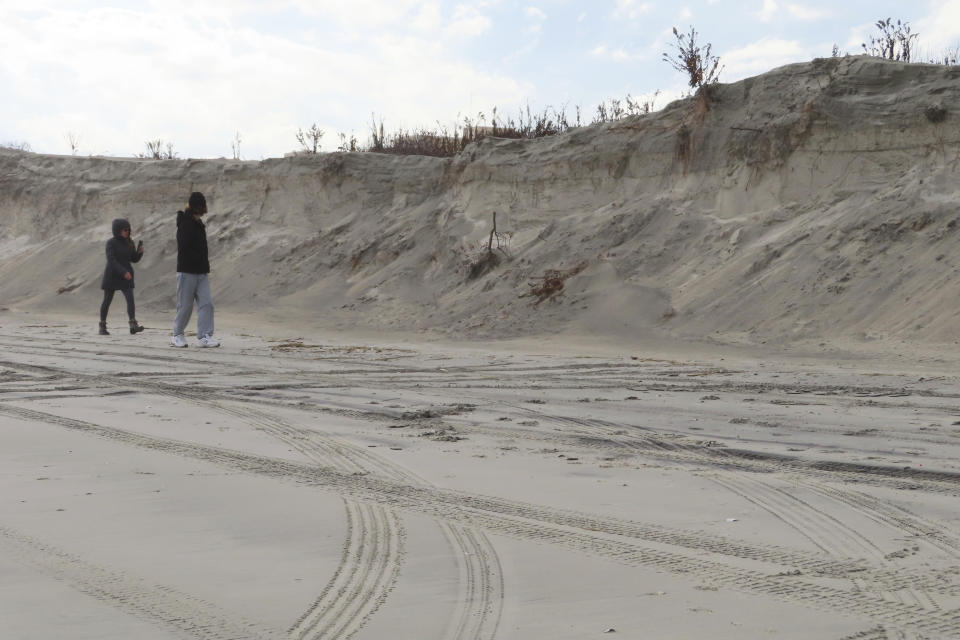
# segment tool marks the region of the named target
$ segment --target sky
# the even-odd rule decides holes
[[[600,103],[629,95],[661,107],[686,93],[685,78],[661,59],[677,43],[671,29],[696,29],[699,43],[709,43],[723,65],[720,82],[733,82],[786,64],[830,56],[835,44],[842,53],[859,54],[883,18],[905,21],[918,36],[915,58],[930,59],[960,48],[960,0],[917,0],[907,4],[885,0],[356,0],[164,0],[97,2],[81,0],[0,0],[0,144],[25,145],[37,153],[124,156],[143,154],[148,140],[163,140],[180,158],[240,157],[249,161],[280,156],[300,148],[295,135],[315,124],[324,131],[321,151],[335,151],[343,134],[367,143],[374,118],[387,130],[452,128],[465,118],[516,116],[520,109],[564,111],[572,122],[577,108],[588,122]]]

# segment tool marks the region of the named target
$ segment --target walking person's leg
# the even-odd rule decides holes
[[[198,321],[197,328],[197,335],[200,346],[212,347],[219,346],[219,342],[213,338],[214,328],[214,308],[208,274],[204,274],[199,277],[197,289]]]
[[[122,292],[126,300],[127,311],[131,334],[135,334],[144,330],[144,327],[139,324],[136,319],[135,308],[134,293],[134,289],[124,289]]]
[[[195,298],[198,278],[198,274],[177,273],[177,303],[176,314],[173,325],[173,345],[178,346],[186,346],[184,335],[185,328],[190,319]]]
[[[109,308],[112,302],[114,295],[114,290],[104,290],[104,294],[100,309],[100,322],[105,323],[107,319]]]
[[[135,317],[135,305],[133,291],[132,289],[122,289],[121,292],[125,299],[126,303],[126,307],[128,319],[133,320]]]
[[[109,335],[106,326],[106,322],[109,310],[114,294],[114,290],[105,289],[103,298],[100,309],[99,335]]]
[[[204,274],[199,277],[196,291],[198,316],[197,337],[209,337],[213,335],[214,331],[214,308],[209,279],[208,275]]]

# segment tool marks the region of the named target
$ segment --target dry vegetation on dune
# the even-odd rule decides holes
[[[391,133],[386,132],[382,118],[379,123],[374,119],[371,128],[369,145],[362,149],[348,150],[405,155],[421,155],[439,157],[452,157],[463,151],[466,146],[487,137],[511,139],[532,139],[558,135],[566,132],[572,128],[615,121],[631,116],[650,113],[653,109],[656,96],[660,92],[656,92],[650,100],[637,99],[628,94],[624,100],[612,99],[597,106],[593,118],[585,122],[580,106],[575,107],[573,119],[568,118],[565,106],[558,109],[548,106],[539,112],[534,112],[529,105],[519,110],[516,118],[500,116],[496,107],[492,109],[489,122],[485,113],[480,111],[475,118],[464,117],[460,123],[451,128],[440,125],[435,129],[422,128],[410,130],[400,129]]]
[[[597,105],[588,117],[579,105],[574,106],[569,118],[566,105],[559,107],[547,106],[537,112],[527,105],[518,109],[516,117],[502,116],[497,107],[490,109],[490,118],[482,111],[475,116],[458,116],[451,127],[438,122],[435,128],[423,127],[386,129],[383,117],[373,116],[367,143],[362,145],[355,135],[338,134],[337,152],[362,152],[439,157],[454,157],[469,145],[488,137],[512,139],[532,139],[563,134],[574,128],[618,121],[629,117],[650,114],[661,91],[656,90],[646,98],[637,98],[628,93],[623,99],[611,98]],[[672,51],[663,53],[661,59],[686,77],[687,86],[698,93],[718,82],[723,66],[719,56],[713,55],[711,42],[698,44],[699,33],[691,26],[687,34],[673,27]],[[919,34],[913,32],[908,22],[886,18],[875,22],[876,31],[862,47],[864,54],[895,61],[950,65],[960,64],[960,49],[955,48],[920,59],[917,54]],[[315,123],[306,129],[301,128],[294,134],[299,147],[297,153],[316,154],[321,152],[325,132]],[[146,151],[133,154],[140,159],[166,160],[179,158],[172,142],[158,138],[145,141]],[[0,148],[32,150],[26,141],[0,143]],[[240,132],[230,142],[233,159],[240,159]],[[75,156],[79,139],[76,133],[68,131],[66,136]],[[839,47],[834,45],[831,57],[841,57]]]
[[[627,94],[624,99],[614,98],[597,105],[590,120],[586,120],[579,105],[574,107],[572,118],[568,118],[565,106],[558,109],[548,106],[534,113],[529,106],[519,109],[517,118],[499,116],[497,107],[492,108],[490,121],[482,111],[475,118],[465,117],[452,127],[439,125],[435,128],[398,129],[387,133],[382,120],[373,119],[368,145],[362,147],[352,135],[349,140],[342,134],[338,151],[361,151],[402,155],[421,155],[439,157],[452,157],[462,152],[466,146],[487,137],[514,139],[531,139],[562,134],[573,128],[618,121],[628,117],[649,114],[660,91],[656,90],[646,101]],[[671,44],[673,51],[662,53],[662,60],[685,76],[689,87],[698,92],[718,82],[723,66],[719,56],[712,55],[712,43],[698,43],[698,32],[691,26],[687,34],[673,28],[676,43]],[[918,37],[907,22],[886,18],[875,22],[877,33],[861,46],[867,55],[896,61],[911,62],[918,61],[915,53]],[[960,60],[957,49],[920,61],[933,64],[957,65]],[[318,149],[315,143],[312,148],[300,141],[304,151],[316,153]],[[832,56],[839,57],[839,49],[835,45]]]

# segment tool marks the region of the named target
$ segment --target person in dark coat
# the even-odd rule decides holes
[[[206,231],[202,218],[208,211],[205,196],[200,192],[194,192],[189,195],[188,206],[183,210],[177,212],[177,297],[176,314],[174,320],[171,344],[176,347],[188,347],[184,333],[195,303],[197,308],[197,347],[219,347],[220,343],[214,336],[214,309],[209,278],[210,267]]]
[[[135,320],[134,283],[134,271],[131,264],[139,261],[143,254],[142,242],[135,247],[131,235],[131,226],[127,220],[118,218],[112,221],[112,237],[106,243],[106,264],[101,284],[104,295],[100,310],[99,335],[109,335],[106,324],[108,311],[116,291],[121,291],[126,300],[127,312],[129,319],[130,333],[135,334],[145,329]]]

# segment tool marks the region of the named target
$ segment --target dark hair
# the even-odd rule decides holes
[[[188,206],[192,213],[204,213],[207,211],[207,207],[205,197],[201,192],[192,192],[189,197]]]

